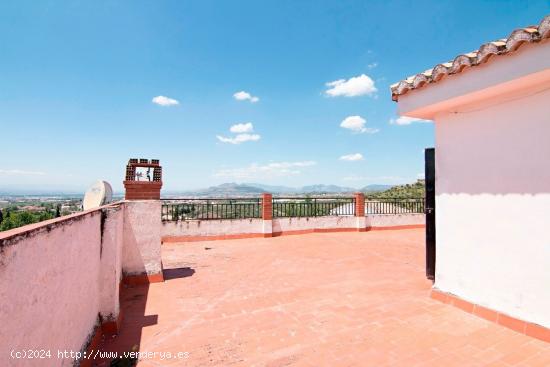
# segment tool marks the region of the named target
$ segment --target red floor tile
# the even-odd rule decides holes
[[[103,351],[126,351],[138,344],[140,352],[158,352],[153,359],[141,358],[140,366],[385,366],[549,366],[550,344],[520,334],[430,298],[431,283],[424,276],[424,230],[401,230],[358,233],[329,233],[271,238],[261,238],[176,244],[162,247],[166,282],[124,289],[122,296],[123,320],[120,336],[105,341]],[[188,358],[165,358],[160,353],[188,352]]]

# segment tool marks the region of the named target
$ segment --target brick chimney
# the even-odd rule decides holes
[[[139,159],[133,158],[128,161],[126,168],[126,177],[124,182],[125,190],[125,200],[160,200],[160,192],[162,185],[162,168],[157,159]]]

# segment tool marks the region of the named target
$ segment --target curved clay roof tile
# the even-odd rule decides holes
[[[543,39],[550,38],[550,15],[547,15],[541,22],[538,27],[538,32],[542,40]]]
[[[506,48],[506,43],[503,41],[493,41],[482,45],[479,49],[477,56],[476,64],[480,64],[486,62],[491,56],[499,54],[505,52]]]
[[[525,29],[520,29],[513,31],[509,37],[506,42],[506,48],[507,52],[515,51],[520,46],[525,42],[532,42],[537,41],[541,38],[538,33],[537,28],[523,28]]]
[[[505,54],[515,51],[524,43],[535,43],[545,39],[550,38],[550,15],[546,15],[541,21],[538,26],[531,26],[514,30],[507,39],[503,39],[491,42],[481,45],[478,50],[468,53],[459,55],[451,62],[443,63],[436,65],[433,69],[414,75],[391,86],[392,100],[397,101],[399,95],[404,94],[410,90],[422,87],[427,84],[437,82],[447,75],[460,73],[465,68],[487,62],[491,56]]]
[[[435,82],[439,81],[441,79],[448,74],[449,70],[449,69],[452,65],[452,63],[442,63],[444,64],[439,64],[434,67],[432,71],[432,81]]]

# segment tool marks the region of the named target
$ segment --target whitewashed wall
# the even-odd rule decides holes
[[[329,216],[325,217],[315,217],[293,218],[277,218],[273,220],[273,233],[310,230],[315,229],[336,229],[341,228],[352,229],[356,228],[357,219],[353,216]]]
[[[453,293],[467,300],[527,321],[550,327],[550,111],[550,90],[511,99],[507,97],[469,112],[440,114],[436,120],[436,199],[437,246],[435,287]]]
[[[194,220],[171,222],[163,222],[162,224],[161,233],[162,237],[195,236],[220,236],[230,234],[259,234],[263,233],[263,219],[236,219],[234,220]]]

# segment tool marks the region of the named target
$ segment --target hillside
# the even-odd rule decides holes
[[[425,195],[425,182],[423,179],[419,179],[416,183],[395,186],[383,191],[374,193],[370,192],[366,192],[366,195],[370,198],[423,198]]]

